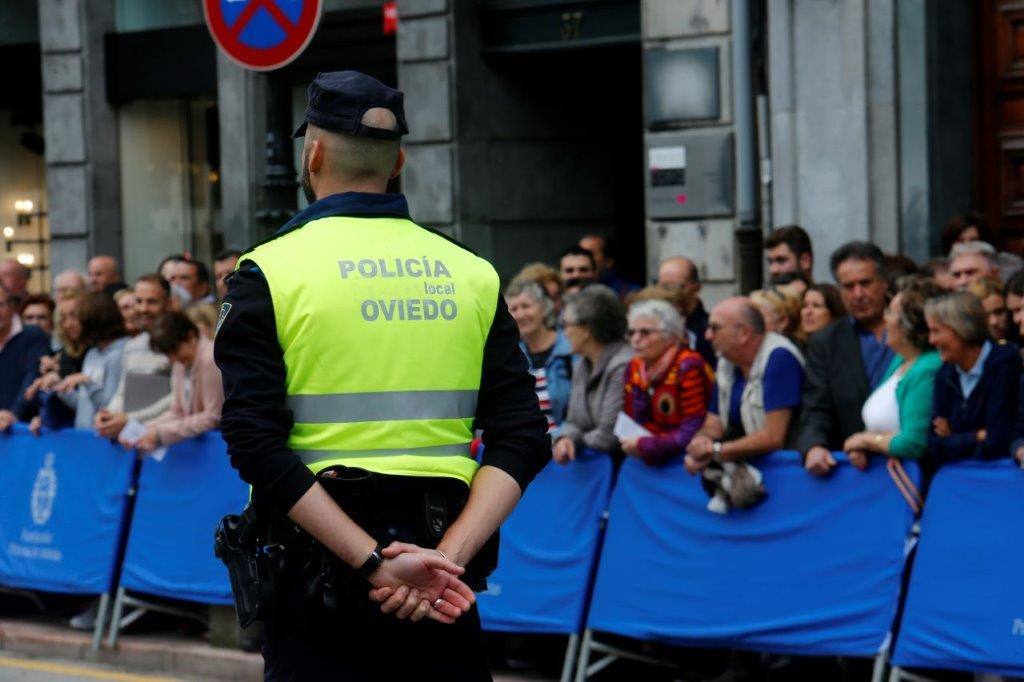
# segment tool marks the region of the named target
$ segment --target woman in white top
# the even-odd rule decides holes
[[[850,436],[843,445],[853,465],[864,471],[868,464],[867,456],[873,453],[900,458],[916,459],[925,454],[930,423],[935,375],[941,365],[940,356],[928,345],[928,330],[924,314],[926,300],[940,294],[941,290],[933,279],[912,275],[901,280],[899,290],[885,311],[886,343],[896,354],[882,382],[865,402],[862,411],[865,430]]]

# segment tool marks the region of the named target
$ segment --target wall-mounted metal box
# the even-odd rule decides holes
[[[727,216],[734,213],[735,196],[733,134],[730,128],[706,129],[702,130],[655,133],[648,133],[645,139],[645,177],[647,217],[654,220],[700,217]]]
[[[721,113],[719,51],[717,45],[682,49],[645,49],[644,60],[645,94],[645,120],[647,128],[654,129],[695,122],[719,120]]]

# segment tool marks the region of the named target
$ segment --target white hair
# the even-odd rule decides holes
[[[545,326],[549,329],[554,329],[557,322],[557,317],[553,302],[540,284],[529,280],[513,280],[504,291],[506,302],[522,294],[526,294],[542,308]]]
[[[952,261],[958,257],[964,255],[982,255],[993,269],[999,266],[997,250],[990,244],[982,241],[969,241],[955,244],[950,253],[949,259]]]
[[[631,325],[637,318],[647,318],[659,320],[661,324],[661,330],[668,335],[680,339],[685,338],[685,320],[674,306],[663,300],[653,299],[636,302],[630,306],[627,318]]]

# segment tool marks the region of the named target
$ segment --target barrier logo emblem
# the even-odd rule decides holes
[[[32,490],[30,499],[32,520],[37,525],[43,525],[47,523],[52,513],[57,491],[57,474],[54,466],[55,454],[51,452],[44,455],[44,463],[38,472]]]
[[[244,68],[260,71],[274,70],[288,64],[300,55],[313,38],[321,17],[323,0],[203,0],[204,15],[213,40],[230,59]]]

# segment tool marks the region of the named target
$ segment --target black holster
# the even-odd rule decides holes
[[[223,518],[216,528],[214,548],[215,554],[227,567],[239,624],[244,628],[266,616],[274,592],[275,582],[283,567],[284,551],[281,545],[267,544],[268,525],[264,519],[258,518],[254,505],[250,502],[241,515],[230,515]]]

